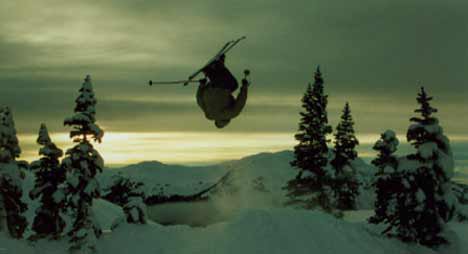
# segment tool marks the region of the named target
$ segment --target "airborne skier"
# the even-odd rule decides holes
[[[247,78],[251,72],[245,69],[241,89],[236,99],[232,94],[239,86],[238,82],[231,72],[226,68],[225,63],[226,54],[240,42],[247,38],[244,36],[234,40],[227,42],[216,55],[212,58],[201,68],[193,73],[187,80],[165,81],[154,82],[150,80],[148,85],[161,85],[182,84],[187,85],[190,83],[199,83],[196,97],[198,104],[203,111],[207,119],[214,121],[217,128],[223,128],[229,124],[231,120],[239,115],[245,106],[247,99],[248,89],[250,82]],[[205,74],[205,78],[198,80],[193,80],[201,73]]]
[[[232,94],[239,86],[236,79],[224,64],[225,58],[224,53],[218,60],[207,66],[202,71],[207,78],[200,80],[200,84],[196,96],[198,105],[204,112],[207,119],[214,121],[217,128],[223,128],[230,123],[231,120],[239,115],[245,106],[247,99],[248,89],[250,82],[246,79],[249,74],[248,70],[244,71],[245,76],[242,80],[242,85],[236,99]]]

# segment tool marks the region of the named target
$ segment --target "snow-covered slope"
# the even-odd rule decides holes
[[[288,180],[296,177],[297,171],[290,167],[289,162],[292,157],[292,152],[286,151],[277,153],[263,153],[247,157],[240,160],[223,163],[217,166],[227,172],[224,176],[220,177],[212,188],[204,195],[208,200],[197,202],[181,202],[170,204],[160,205],[156,205],[148,207],[148,213],[151,218],[159,223],[168,224],[185,224],[194,226],[207,225],[230,219],[246,209],[282,207],[285,200],[285,191],[283,188]]]
[[[208,198],[208,201],[194,202],[180,202],[162,205],[153,205],[148,207],[148,213],[150,218],[160,223],[167,224],[183,224],[196,226],[207,225],[228,220],[247,209],[281,208],[286,200],[286,191],[284,187],[288,181],[296,176],[298,171],[290,166],[290,162],[293,158],[293,154],[290,150],[274,153],[263,153],[228,162],[206,167],[189,167],[165,165],[158,162],[151,162],[134,165],[124,168],[105,171],[104,185],[110,183],[111,176],[118,173],[144,183],[147,190],[147,195],[193,195],[205,190],[210,190],[202,196]],[[364,183],[358,200],[359,208],[364,209],[371,209],[374,201],[374,190],[368,187],[372,176],[375,169],[367,164],[363,160],[357,159],[352,163],[352,167],[359,173],[359,179]],[[171,176],[174,171],[175,176]]]
[[[198,225],[209,224],[225,220],[230,217],[234,216],[245,209],[279,207],[286,201],[286,192],[283,188],[289,180],[296,176],[297,170],[291,167],[289,163],[293,158],[292,150],[273,153],[262,153],[246,157],[239,160],[231,161],[212,166],[196,167],[163,164],[159,162],[146,162],[122,168],[106,170],[100,178],[103,186],[111,184],[112,175],[119,174],[144,183],[147,196],[161,195],[166,197],[174,195],[189,196],[208,190],[203,196],[209,198],[209,202],[204,204],[196,203],[180,203],[163,206],[149,206],[149,214],[151,218],[161,223]],[[375,192],[372,186],[373,176],[377,169],[358,158],[352,162],[351,166],[358,174],[358,178],[361,183],[359,196],[357,200],[358,209],[372,210],[375,198]]]
[[[183,253],[224,254],[253,253],[258,254],[265,253],[272,254],[276,253],[280,254],[289,253],[299,254],[304,253],[310,254],[365,253],[411,253],[415,254],[419,253],[430,254],[434,252],[425,248],[405,245],[395,240],[386,240],[361,224],[355,224],[337,220],[329,215],[313,211],[300,211],[288,209],[269,209],[267,210],[247,210],[238,215],[231,221],[210,226],[206,228],[189,228],[185,226],[179,226],[167,228],[156,226],[143,228],[130,225],[117,229],[111,237],[102,241],[99,246],[103,253],[150,253],[148,249],[155,253]],[[114,244],[115,242],[138,242],[138,245],[123,246]],[[158,236],[153,238],[148,237],[149,235]]]
[[[339,254],[344,253],[353,254],[362,253],[383,254],[394,253],[435,254],[435,251],[416,245],[408,245],[394,239],[388,239],[379,235],[377,227],[360,222],[352,223],[337,219],[317,211],[301,211],[289,209],[245,210],[229,222],[216,224],[205,228],[193,228],[186,226],[177,226],[165,227],[157,224],[141,225],[132,225],[124,224],[98,241],[97,246],[98,253],[108,253],[119,254],[136,253],[147,254],[151,253],[192,254],[236,254],[240,253],[249,254],[275,253],[282,254],[287,253],[302,254]],[[0,240],[2,251],[7,253],[30,254],[34,253],[51,254],[66,253],[65,249],[67,245],[64,241],[56,242],[40,242],[33,246],[25,242],[6,239],[0,233]],[[449,247],[444,247],[439,253],[459,254],[466,253],[468,246],[467,239],[463,237],[467,232],[468,226],[464,224],[450,224],[450,229],[447,233],[452,243]]]
[[[93,211],[96,218],[101,228],[105,232],[109,232],[112,226],[117,222],[126,219],[125,215],[121,207],[104,200],[100,199],[95,199],[93,203]]]
[[[238,161],[226,163],[222,165],[231,169],[228,174],[222,179],[217,187],[211,191],[211,197],[215,200],[220,200],[227,205],[231,204],[235,204],[236,208],[267,207],[282,207],[286,200],[286,196],[287,192],[284,188],[288,181],[296,177],[298,170],[290,166],[290,163],[293,159],[293,154],[290,150],[277,153],[264,153],[248,157]],[[373,190],[369,188],[375,169],[360,159],[355,159],[350,166],[358,173],[358,178],[362,183],[361,193],[358,202],[358,207],[362,209],[368,209],[372,207],[374,198]]]
[[[156,161],[139,163],[122,168],[104,170],[106,171],[98,177],[104,189],[112,184],[112,177],[118,174],[140,182],[144,183],[147,196],[158,195],[162,195],[166,196],[177,195],[187,196],[195,194],[217,185],[215,189],[219,192],[230,193],[239,192],[250,195],[252,190],[256,192],[270,193],[275,198],[274,202],[282,202],[285,195],[283,188],[288,181],[296,176],[297,170],[291,167],[289,163],[293,158],[293,154],[290,150],[274,153],[262,153],[246,157],[238,160],[222,163],[217,165],[200,167],[195,167],[175,165],[167,165]],[[358,159],[353,162],[352,167],[358,171],[362,181],[368,181],[369,177],[373,174],[374,169],[362,160]]]
[[[183,196],[188,197],[209,190],[203,196],[216,203],[210,203],[210,207],[218,211],[213,213],[231,214],[235,210],[250,208],[281,207],[286,200],[286,192],[283,188],[289,180],[293,179],[298,173],[297,169],[291,167],[289,162],[293,160],[293,151],[283,151],[275,153],[263,153],[250,156],[237,160],[210,166],[194,167],[175,165],[168,165],[155,161],[132,165],[122,168],[105,170],[99,178],[104,189],[112,185],[113,176],[119,174],[123,176],[143,183],[147,197],[160,197]],[[359,174],[359,180],[363,183],[358,201],[358,207],[362,209],[372,209],[374,200],[374,190],[369,188],[371,179],[376,169],[357,158],[351,165]],[[168,214],[178,214],[180,211],[159,208],[149,208],[151,212],[158,213],[158,216],[167,218],[158,222],[171,223],[176,219],[172,215],[168,217]],[[198,210],[200,206],[192,205],[192,209]],[[205,213],[206,205],[199,213]],[[179,218],[186,217],[184,211]]]
[[[219,182],[217,186],[210,193],[211,197],[217,199],[225,199],[230,197],[229,201],[223,200],[228,203],[235,203],[237,207],[261,207],[265,206],[269,207],[274,206],[274,207],[281,206],[286,201],[285,198],[286,193],[284,189],[286,183],[297,175],[297,170],[292,168],[289,163],[292,159],[293,154],[289,150],[277,153],[263,153],[247,157],[237,161],[228,162],[220,165],[230,170]]]
[[[103,235],[97,244],[98,253],[201,253],[205,254],[214,253],[270,253],[350,253],[398,253],[429,254],[437,252],[423,247],[405,244],[393,239],[387,239],[379,234],[381,228],[364,222],[371,211],[356,211],[345,218],[349,221],[338,220],[318,211],[306,211],[281,208],[285,193],[282,188],[287,181],[296,175],[296,171],[290,167],[289,162],[292,157],[292,152],[287,151],[276,153],[264,153],[209,167],[188,167],[164,165],[156,162],[144,163],[120,169],[105,171],[100,181],[105,183],[114,174],[120,172],[150,186],[149,191],[153,191],[156,186],[165,186],[166,193],[189,195],[213,186],[212,191],[207,193],[209,200],[205,201],[158,205],[149,208],[150,212],[155,209],[165,209],[166,220],[170,222],[175,217],[184,218],[191,221],[183,224],[190,224],[197,219],[202,224],[210,219],[212,223],[208,223],[203,227],[191,227],[184,225],[164,226],[150,222],[148,225],[129,225],[123,222],[112,232]],[[48,254],[65,253],[68,245],[65,239],[57,242],[41,241],[35,244],[8,239],[0,232],[0,252],[21,254],[40,253]],[[446,233],[452,243],[449,247],[445,247],[438,253],[457,254],[468,252],[468,224],[451,222]],[[108,229],[115,221],[123,216],[121,208],[104,201],[95,201],[94,212],[104,229]],[[357,159],[352,166],[358,170],[363,182],[367,181],[373,168]],[[25,185],[25,194],[31,188],[33,179],[27,174]],[[178,177],[171,177],[174,169]],[[34,211],[28,211],[30,220]],[[35,203],[27,202],[33,208]]]

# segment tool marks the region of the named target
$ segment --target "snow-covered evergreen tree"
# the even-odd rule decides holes
[[[34,239],[46,237],[58,238],[63,231],[65,223],[60,215],[60,211],[63,207],[63,202],[56,202],[54,198],[54,193],[58,190],[58,186],[65,180],[65,171],[60,165],[59,158],[63,156],[63,151],[54,144],[50,138],[46,125],[42,124],[40,128],[37,143],[42,146],[39,151],[40,160],[32,162],[30,168],[35,173],[36,179],[34,188],[29,194],[32,200],[40,197],[41,206],[37,209],[32,228],[36,233]]]
[[[372,161],[372,164],[378,168],[378,170],[375,175],[376,176],[374,184],[376,192],[376,199],[374,209],[375,215],[370,218],[368,222],[375,223],[381,223],[388,217],[387,212],[389,202],[394,202],[395,194],[391,191],[395,188],[393,180],[391,178],[391,174],[394,173],[398,165],[398,159],[394,154],[397,150],[399,142],[394,131],[388,130],[382,134],[380,139],[375,144],[372,148],[378,152],[377,158]]]
[[[359,183],[356,177],[356,171],[349,165],[353,160],[357,158],[357,152],[355,149],[359,143],[355,135],[354,126],[349,103],[346,103],[342,113],[341,120],[336,129],[334,145],[334,154],[335,156],[331,163],[335,169],[335,173],[332,180],[333,189],[335,193],[336,204],[336,208],[342,210],[355,209],[355,200],[359,192]]]
[[[323,86],[324,82],[319,67],[317,67],[313,86],[309,85],[302,99],[302,106],[304,111],[300,113],[301,117],[299,125],[299,130],[295,137],[299,144],[294,147],[294,151],[295,159],[290,164],[300,170],[297,177],[289,182],[287,187],[288,191],[288,195],[291,199],[291,203],[300,202],[302,196],[316,193],[313,200],[307,200],[306,207],[318,205],[325,209],[329,209],[329,203],[327,191],[327,176],[325,168],[328,162],[328,142],[327,135],[333,131],[328,123],[327,109],[328,96],[324,94],[324,90]]]
[[[27,208],[26,204],[21,201],[22,193],[22,182],[24,178],[24,173],[16,160],[19,156],[21,151],[17,137],[13,116],[10,109],[7,107],[0,108],[0,230],[8,230],[9,235],[14,238],[21,238],[28,223],[22,214]]]
[[[114,203],[118,204],[123,207],[123,210],[126,215],[127,221],[128,223],[137,224],[146,224],[147,221],[146,216],[146,211],[145,196],[143,188],[143,183],[134,181],[119,174],[114,177],[112,186],[106,191],[108,192],[104,197]]]
[[[381,138],[374,144],[373,149],[378,152],[377,157],[371,163],[378,168],[378,172],[376,172],[376,176],[383,175],[386,173],[392,173],[396,169],[398,161],[396,156],[394,154],[397,150],[399,143],[399,141],[394,131],[388,130],[381,134]],[[387,171],[387,167],[389,167]]]
[[[393,214],[389,214],[387,219],[388,227],[384,232],[389,235],[398,237],[404,241],[414,242],[429,246],[435,246],[448,242],[441,234],[444,228],[445,223],[449,221],[454,213],[456,200],[452,192],[452,185],[450,180],[454,173],[454,162],[448,138],[443,134],[443,130],[438,121],[432,114],[438,111],[430,106],[431,96],[430,98],[422,87],[417,99],[421,107],[414,111],[421,115],[410,119],[412,123],[407,132],[407,139],[415,148],[417,152],[399,160],[398,171],[392,175],[393,182],[398,183],[396,190],[396,201],[390,204],[392,208]]]
[[[101,233],[100,227],[95,220],[92,211],[93,198],[100,197],[100,190],[98,182],[95,175],[104,168],[104,162],[101,156],[93,147],[89,139],[101,142],[104,133],[96,123],[95,108],[97,101],[94,94],[90,76],[88,75],[80,90],[80,94],[76,100],[75,114],[72,117],[65,119],[64,124],[73,127],[70,136],[73,140],[77,144],[66,152],[66,158],[62,161],[62,165],[67,171],[66,187],[65,192],[69,207],[73,210],[74,216],[73,228],[69,233],[71,245],[70,250],[80,253],[95,252],[95,242]]]

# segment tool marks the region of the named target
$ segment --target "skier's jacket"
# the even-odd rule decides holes
[[[232,89],[227,89],[211,82],[211,81],[206,84],[200,85],[197,92],[197,102],[200,107],[204,112],[207,119],[217,121],[227,121],[232,119],[236,117],[240,114],[243,109],[245,105],[247,100],[248,88],[249,83],[244,79],[239,93],[236,99],[232,94]]]

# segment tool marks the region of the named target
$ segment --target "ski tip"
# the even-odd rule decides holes
[[[246,36],[241,36],[243,37],[239,37],[239,38],[232,41],[232,42],[236,43],[241,41],[247,38]]]

